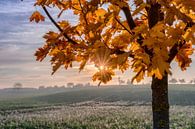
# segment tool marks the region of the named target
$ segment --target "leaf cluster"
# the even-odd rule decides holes
[[[53,75],[62,65],[66,68],[71,67],[73,62],[80,62],[80,71],[84,69],[87,63],[94,63],[99,70],[94,74],[93,79],[105,83],[111,80],[114,75],[114,70],[118,69],[123,72],[129,68],[133,70],[136,74],[133,80],[140,81],[146,76],[152,77],[153,75],[160,80],[166,74],[171,74],[171,62],[175,59],[181,69],[185,71],[192,61],[190,57],[194,51],[193,45],[195,45],[195,4],[194,0],[189,1],[183,0],[135,0],[131,1],[127,0],[51,0],[36,0],[35,5],[42,7],[48,17],[53,23],[58,28],[59,32],[51,31],[44,35],[45,41],[44,46],[36,51],[35,55],[38,61],[42,61],[47,56],[51,56],[51,63],[53,67]],[[71,10],[78,18],[76,25],[71,25],[68,18],[64,18],[63,14]],[[37,11],[35,11],[30,18],[30,21],[41,22],[39,21],[44,21],[44,16]],[[54,20],[47,9],[48,7],[52,8],[56,8],[60,10],[58,15],[59,19]],[[103,66],[103,69],[99,68]],[[60,19],[65,19],[61,21]]]

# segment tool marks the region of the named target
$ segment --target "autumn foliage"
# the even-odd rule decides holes
[[[193,45],[195,45],[195,0],[125,0],[36,0],[35,5],[42,7],[46,14],[58,29],[58,32],[51,31],[44,35],[45,42],[44,46],[36,51],[35,55],[38,61],[42,61],[46,56],[50,56],[54,74],[62,65],[65,69],[72,67],[74,61],[80,63],[80,71],[84,69],[87,63],[94,63],[99,70],[98,72],[93,75],[93,81],[97,80],[101,82],[106,83],[111,80],[114,75],[115,70],[119,69],[123,72],[128,69],[132,69],[136,73],[132,80],[139,82],[146,76],[150,77],[154,76],[161,80],[164,74],[171,74],[171,63],[174,59],[178,64],[182,71],[187,69],[192,61],[190,57],[194,51]],[[150,18],[149,11],[154,2],[159,3],[157,7],[161,10],[160,14],[161,18],[158,23],[151,27],[149,23],[154,22]],[[75,25],[70,24],[68,17],[64,17],[63,13],[72,11],[78,17],[78,21]],[[45,20],[41,12],[35,11],[30,18],[30,21],[40,22]],[[47,7],[51,7],[58,8],[59,11],[58,18],[54,20],[47,10]],[[103,69],[99,68],[104,65]]]

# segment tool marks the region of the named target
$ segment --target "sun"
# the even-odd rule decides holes
[[[99,68],[100,70],[104,70],[105,68],[105,66],[104,65],[100,65]]]
[[[95,71],[103,71],[107,69],[108,68],[104,65],[95,65],[95,63],[93,67],[95,68]]]

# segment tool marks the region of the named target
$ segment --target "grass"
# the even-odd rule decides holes
[[[12,113],[0,116],[0,128],[5,129],[64,129],[121,129],[152,129],[151,114],[151,106],[111,106],[107,103],[106,105],[102,104],[96,104],[85,106],[57,106],[45,108],[38,108],[32,111],[22,109],[17,111],[13,111]],[[171,115],[171,129],[194,129],[195,121],[195,106],[172,106],[170,111]]]
[[[16,92],[8,99],[6,99],[6,94],[1,92],[0,91],[0,96],[4,95],[4,98],[0,98],[0,129],[128,129],[152,129],[151,98],[151,92],[149,87],[143,87],[139,86],[129,87],[126,86],[122,87],[115,87],[99,87],[101,88],[94,87],[70,89],[61,91],[56,91],[54,92],[50,90],[49,92],[45,91],[42,93],[39,91],[28,91],[29,94],[21,92]],[[169,89],[170,104],[172,105],[170,111],[170,119],[171,129],[195,129],[195,87],[191,86],[170,86]],[[24,95],[19,95],[22,93]]]

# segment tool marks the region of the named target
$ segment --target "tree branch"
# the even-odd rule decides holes
[[[136,25],[132,17],[129,7],[125,7],[121,8],[123,11],[125,15],[130,29],[133,30],[136,26]]]
[[[64,32],[63,30],[56,22],[52,17],[48,11],[45,6],[42,6],[43,9],[46,14],[51,21],[56,27],[63,35],[68,41],[69,42],[75,45],[78,44],[77,42],[73,40],[65,33]]]
[[[86,23],[87,26],[88,24],[88,20],[87,22],[86,14],[83,9],[83,7],[80,0],[78,0],[79,2],[80,7],[83,14],[84,19]]]
[[[163,13],[160,11],[161,7],[162,6],[158,3],[151,3],[151,7],[149,8],[147,8],[148,18],[149,27],[150,29],[154,26],[160,21],[164,20],[164,13]]]
[[[133,35],[132,34],[132,32],[127,29],[129,28],[126,28],[115,16],[115,19],[124,29],[125,30],[129,32],[129,34]]]
[[[129,7],[125,7],[121,8],[123,11],[125,15],[130,29],[133,30],[136,26],[136,25],[131,14]],[[145,46],[142,47],[148,55],[152,57],[153,53]],[[140,45],[140,47],[143,43],[143,38],[141,34],[140,33],[138,40],[137,41]]]
[[[185,43],[185,41],[184,41],[182,42],[181,42],[177,44],[177,43],[172,47],[170,51],[168,60],[166,61],[169,63],[171,63],[175,57],[178,53],[179,51]]]
[[[186,41],[181,41],[180,43],[176,43],[171,49],[169,55],[168,63],[171,63],[175,57],[178,53],[181,48],[186,44]],[[194,24],[195,26],[195,23],[194,22],[190,22],[190,24],[189,22],[184,30],[186,31],[188,28],[193,26]]]
[[[71,39],[68,35],[64,33],[63,30],[56,22],[52,17],[48,11],[45,6],[42,6],[43,9],[48,17],[51,21],[61,33],[63,33],[64,37],[70,42],[75,45],[75,44],[79,44],[78,43]],[[127,52],[119,50],[114,50],[112,49],[110,50],[114,53],[112,54],[123,54]],[[131,54],[129,54],[129,57],[133,57],[133,55]]]

